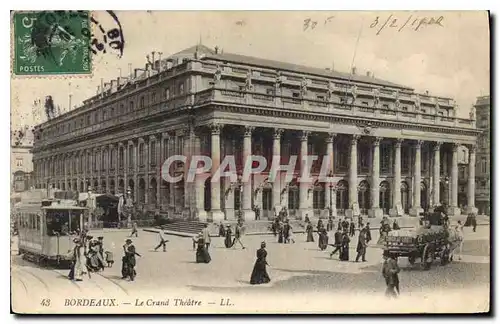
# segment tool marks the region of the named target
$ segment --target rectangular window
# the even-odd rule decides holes
[[[370,104],[366,101],[362,101],[362,105],[367,106]]]
[[[156,141],[151,141],[150,144],[150,165],[156,165]]]
[[[134,101],[130,101],[129,104],[129,110],[131,113],[134,109]]]
[[[168,152],[168,148],[169,142],[167,138],[166,138],[164,139],[163,140],[163,145],[162,150],[163,148],[163,154],[162,159],[166,159],[169,155]]]
[[[139,146],[139,166],[144,166],[144,159],[145,161],[144,152],[144,143],[140,143]]]
[[[144,108],[145,103],[145,99],[144,96],[141,96],[140,99],[140,103],[139,107],[140,109]]]
[[[128,149],[128,165],[130,169],[133,169],[135,165],[134,160],[134,148],[133,146],[129,146]]]
[[[153,104],[156,103],[156,92],[153,92],[151,96],[151,101]]]
[[[271,95],[275,95],[275,90],[270,88],[269,88],[267,89],[266,90],[266,94]]]
[[[402,173],[409,173],[410,169],[410,154],[411,152],[410,147],[406,146],[402,146],[401,151],[401,165]]]
[[[23,159],[21,158],[16,158],[16,166],[18,167],[22,167],[23,165]]]
[[[298,92],[292,92],[292,97],[295,98],[299,98],[300,97],[300,93]]]
[[[389,105],[388,104],[384,104],[381,106],[385,109],[389,109]]]
[[[317,100],[324,101],[325,99],[325,97],[321,95],[318,95],[317,98]]]

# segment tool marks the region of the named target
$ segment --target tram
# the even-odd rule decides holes
[[[84,214],[88,208],[78,206],[76,201],[72,200],[64,200],[44,199],[43,201],[33,202],[21,202],[16,205],[14,209],[17,219],[19,254],[23,255],[24,258],[40,264],[54,263],[61,264],[69,264],[72,258],[73,239],[79,236],[84,225]]]

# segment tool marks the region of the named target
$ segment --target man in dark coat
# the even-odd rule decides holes
[[[366,235],[366,230],[364,227],[360,232],[359,234],[357,248],[357,253],[356,260],[354,261],[359,262],[360,257],[362,260],[362,262],[366,262],[366,250],[367,246]]]
[[[365,231],[366,237],[366,243],[369,243],[372,239],[371,234],[370,223],[368,222],[365,227],[366,233]]]
[[[353,220],[352,219],[349,225],[349,236],[351,237],[355,236],[355,224]]]
[[[348,232],[349,228],[349,222],[346,217],[342,222],[342,231]]]
[[[334,245],[335,249],[330,253],[330,258],[336,253],[340,251],[341,250],[342,232],[341,233],[340,229],[337,229],[334,235]]]
[[[347,231],[344,231],[342,235],[341,244],[340,256],[339,257],[340,261],[349,261],[349,247],[350,239]]]

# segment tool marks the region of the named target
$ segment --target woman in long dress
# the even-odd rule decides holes
[[[82,281],[83,279],[83,274],[85,273],[84,268],[84,264],[82,260],[83,255],[82,252],[82,245],[80,240],[78,239],[74,239],[75,246],[73,250],[73,259],[70,272],[68,276],[69,280]]]
[[[266,258],[267,258],[266,243],[262,241],[261,248],[256,252],[257,259],[254,266],[251,276],[250,282],[252,285],[257,284],[262,284],[269,283],[271,279],[268,274],[266,268],[268,265]]]
[[[319,247],[321,251],[323,251],[327,248],[328,244],[328,234],[325,228],[323,227],[321,227],[319,231],[319,235],[318,246]]]
[[[232,237],[232,231],[230,225],[228,225],[225,232],[225,239],[224,243],[226,248],[231,248],[233,244]]]
[[[307,235],[306,242],[314,242],[313,231],[313,227],[311,223],[309,222],[308,222],[306,227],[306,231]]]
[[[340,255],[339,257],[340,261],[348,261],[349,259],[349,245],[350,239],[348,235],[347,231],[345,231],[342,236],[341,243]]]
[[[209,263],[211,260],[211,258],[207,248],[206,249],[205,241],[202,236],[201,233],[198,237],[197,243],[196,260],[197,263]]]

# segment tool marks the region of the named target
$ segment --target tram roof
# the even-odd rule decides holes
[[[40,208],[43,210],[85,210],[89,209],[85,207],[66,205],[57,205],[53,206],[46,206]]]

